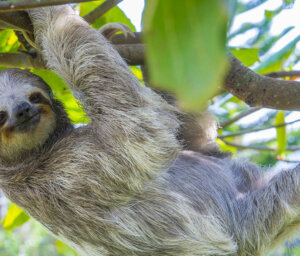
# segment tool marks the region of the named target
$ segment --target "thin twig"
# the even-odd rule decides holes
[[[273,128],[277,128],[286,126],[300,121],[300,119],[299,119],[289,122],[277,125],[274,125],[266,127],[254,129],[248,130],[243,130],[233,133],[223,135],[219,135],[218,138],[222,138],[233,137],[238,136],[255,132],[257,132]]]
[[[224,128],[241,119],[246,116],[247,116],[259,110],[261,108],[251,108],[249,109],[244,111],[240,113],[236,116],[233,118],[220,123],[220,127],[223,128]]]
[[[105,2],[86,15],[84,17],[85,20],[91,24],[95,22],[96,20],[102,16],[108,11],[114,7],[123,0],[106,0]]]
[[[28,32],[26,33],[32,33],[33,31],[33,27],[31,23],[31,21],[28,15],[25,11],[14,11],[10,12],[0,12],[1,29],[2,28],[12,28],[15,30]]]
[[[277,71],[279,72],[274,72],[266,74],[264,75],[266,76],[274,78],[290,77],[300,77],[300,71]]]
[[[31,69],[32,68],[41,69],[45,69],[45,65],[39,57],[33,58],[28,54],[22,53],[18,54],[14,53],[0,53],[0,66],[10,67],[15,68],[27,68]]]
[[[294,160],[278,159],[276,160],[288,163],[299,163],[300,161]]]
[[[278,150],[277,148],[273,148],[265,146],[257,145],[243,145],[235,143],[229,142],[228,141],[221,138],[220,138],[226,145],[234,147],[240,149],[244,150],[245,149],[251,149],[261,151],[272,151],[277,152]],[[288,146],[287,148],[286,146],[286,151],[295,151],[300,150],[300,146]]]
[[[22,53],[18,54],[14,53],[0,53],[0,66],[12,67],[17,68],[28,68],[45,69],[45,64],[41,60],[40,55],[36,58],[31,57],[29,54]],[[143,63],[144,49],[144,45],[140,44],[137,45],[131,44],[127,45],[113,45],[114,47],[125,60],[128,65],[137,65]]]
[[[0,12],[15,11],[23,10],[32,8],[36,8],[40,7],[49,6],[60,5],[70,3],[88,2],[91,0],[27,0],[25,1],[0,1]]]

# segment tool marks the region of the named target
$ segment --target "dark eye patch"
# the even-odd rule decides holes
[[[29,96],[29,98],[30,102],[34,104],[43,103],[43,102],[47,102],[47,101],[43,96],[41,93],[37,92],[33,93]]]
[[[4,125],[7,120],[8,114],[4,111],[0,111],[0,127]]]

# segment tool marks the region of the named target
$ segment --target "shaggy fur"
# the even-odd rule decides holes
[[[174,109],[148,88],[141,87],[122,59],[103,37],[74,13],[69,6],[32,9],[29,13],[34,26],[36,42],[43,51],[44,58],[49,68],[59,73],[76,93],[91,121],[88,126],[72,130],[60,105],[52,99],[56,120],[53,131],[42,145],[22,153],[13,161],[1,156],[0,171],[0,184],[7,197],[23,208],[56,236],[69,244],[83,255],[92,256],[131,256],[153,256],[262,255],[299,227],[300,219],[300,167],[280,173],[268,180],[264,178],[260,169],[254,164],[212,157],[189,151],[181,151],[176,137],[179,125]],[[14,80],[14,71],[0,74],[1,102],[5,100],[4,78]],[[23,84],[32,84],[32,77],[24,77]]]

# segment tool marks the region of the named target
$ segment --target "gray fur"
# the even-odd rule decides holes
[[[48,67],[61,75],[80,98],[84,108],[91,120],[88,126],[70,131],[69,123],[65,118],[59,119],[60,115],[65,116],[64,110],[54,111],[57,117],[54,131],[43,145],[27,154],[22,154],[14,161],[0,157],[0,184],[7,197],[23,208],[56,236],[68,243],[83,255],[171,256],[237,255],[241,256],[262,255],[300,227],[300,190],[299,185],[300,167],[265,178],[262,171],[254,164],[207,156],[190,151],[180,151],[180,146],[176,138],[179,125],[175,109],[146,87],[141,87],[122,59],[104,38],[73,12],[69,6],[32,9],[29,13],[33,23],[37,43],[43,51],[43,55]],[[0,76],[0,88],[4,77],[3,72]],[[12,72],[9,79],[15,79]],[[2,102],[4,96],[0,94]]]

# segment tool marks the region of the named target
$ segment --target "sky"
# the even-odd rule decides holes
[[[142,12],[144,8],[144,0],[123,0],[118,6],[120,7],[135,26],[137,31],[140,32],[141,30],[141,24]]]

